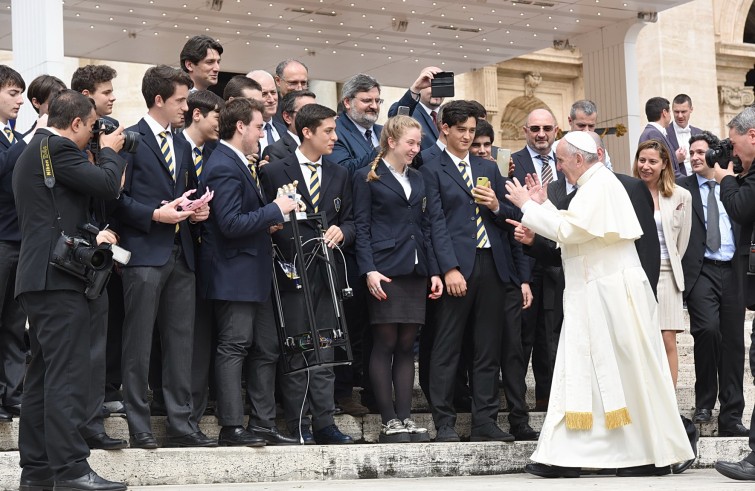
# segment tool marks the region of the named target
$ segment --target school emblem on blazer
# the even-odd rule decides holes
[[[425,195],[422,200],[422,212],[424,213],[426,209],[427,199]]]
[[[335,210],[337,213],[340,212],[341,204],[341,199],[338,197],[337,196],[334,200],[334,204]]]

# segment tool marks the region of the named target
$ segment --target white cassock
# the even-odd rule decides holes
[[[549,201],[541,205],[531,201],[523,206],[523,225],[558,243],[561,249],[565,278],[564,319],[558,347],[549,406],[537,447],[531,458],[535,462],[566,467],[617,468],[652,464],[664,466],[695,458],[680,417],[667,359],[656,315],[657,303],[634,246],[634,241],[643,234],[627,193],[615,176],[599,162],[588,169],[578,181],[579,190],[566,210],[557,210]]]

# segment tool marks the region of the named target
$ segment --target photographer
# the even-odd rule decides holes
[[[22,469],[20,490],[28,491],[55,487],[92,490],[126,490],[126,485],[101,479],[88,465],[89,449],[79,431],[85,417],[90,371],[90,333],[93,301],[84,294],[89,285],[68,270],[51,264],[62,243],[61,236],[82,237],[81,229],[89,220],[91,198],[114,199],[119,195],[125,163],[117,154],[123,144],[121,130],[100,137],[100,166],[92,165],[81,153],[91,138],[96,116],[92,101],[76,91],[64,90],[50,102],[48,128],[38,130],[27,148],[18,159],[13,176],[13,186],[21,233],[21,246],[16,283],[16,295],[29,319],[32,356],[27,372],[19,433],[20,462]],[[79,247],[76,252],[86,252],[92,248]],[[66,258],[74,263],[81,254]]]
[[[748,266],[753,259],[750,252],[755,218],[755,173],[752,169],[752,163],[755,158],[755,107],[747,107],[727,124],[731,146],[728,165],[723,169],[717,162],[714,166],[714,178],[721,185],[720,198],[730,218],[742,227],[736,249],[735,259],[745,265],[736,272],[742,276],[739,283],[744,289],[745,304],[749,310],[755,309],[755,276],[748,275]],[[715,465],[716,470],[728,477],[740,480],[755,480],[755,424],[750,423],[749,444],[752,452],[742,460],[736,463],[719,461]],[[742,172],[735,176],[735,157],[741,160]],[[754,357],[751,346],[750,357],[751,370],[755,373],[753,362]],[[727,154],[725,148],[720,153]]]

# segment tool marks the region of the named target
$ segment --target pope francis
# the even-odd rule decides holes
[[[547,199],[546,191],[534,182],[526,189],[517,181],[507,181],[508,199],[523,210],[522,225],[558,243],[561,251],[565,280],[563,326],[557,352],[550,403],[537,446],[526,471],[542,477],[578,477],[580,468],[617,468],[618,476],[644,476],[669,474],[669,465],[695,458],[680,417],[656,315],[657,303],[638,257],[634,243],[642,231],[627,193],[615,176],[599,162],[595,140],[586,132],[568,132],[556,149],[557,164],[567,180],[578,189],[567,210],[557,210]]]

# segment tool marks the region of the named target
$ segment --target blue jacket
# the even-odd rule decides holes
[[[20,242],[21,238],[19,227],[12,186],[12,175],[16,161],[20,155],[27,146],[21,133],[14,131],[15,142],[12,146],[5,135],[0,135],[0,241],[7,241]]]
[[[374,160],[377,155],[377,150],[367,140],[347,115],[344,111],[339,116],[336,123],[336,132],[338,139],[331,154],[322,158],[326,161],[340,165],[346,168],[352,176],[356,170],[368,165]],[[383,126],[374,124],[372,129],[378,140]]]

